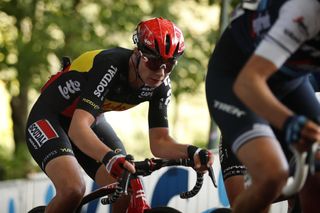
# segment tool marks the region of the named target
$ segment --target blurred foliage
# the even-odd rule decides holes
[[[217,38],[219,10],[218,5],[219,1],[207,0],[178,0],[174,1],[168,0],[116,0],[67,0],[57,0],[53,1],[47,0],[1,0],[0,7],[0,80],[4,81],[11,96],[11,106],[15,146],[16,148],[11,161],[0,157],[0,173],[4,173],[0,178],[15,177],[21,177],[31,170],[32,160],[25,154],[24,132],[27,115],[34,98],[30,98],[30,94],[38,91],[50,75],[58,71],[60,58],[65,55],[75,58],[83,52],[89,50],[107,48],[118,46],[132,48],[131,35],[138,22],[152,17],[161,16],[172,20],[184,31],[186,46],[186,51],[172,75],[173,90],[176,100],[182,93],[195,93],[204,80],[208,59]],[[21,174],[13,173],[10,168],[21,171]]]

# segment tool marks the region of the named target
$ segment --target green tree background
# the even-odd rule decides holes
[[[10,96],[11,117],[13,126],[14,153],[10,154],[0,145],[0,179],[24,177],[35,168],[26,149],[24,132],[26,120],[30,107],[44,82],[59,69],[60,58],[65,55],[75,58],[83,52],[92,49],[110,48],[116,46],[132,48],[131,35],[138,22],[148,18],[160,16],[173,20],[182,30],[185,36],[186,50],[176,69],[172,74],[173,92],[178,107],[181,96],[186,93],[197,94],[203,85],[209,56],[219,35],[218,27],[219,9],[220,2],[216,2],[208,0],[153,0],[94,0],[57,0],[53,1],[47,0],[1,0],[0,6],[0,81],[5,82],[5,87]],[[179,117],[179,111],[177,106],[176,111],[174,121]]]

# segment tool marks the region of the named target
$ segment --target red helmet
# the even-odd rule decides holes
[[[155,18],[145,21],[140,22],[137,27],[134,35],[133,36],[133,40],[135,44],[137,44],[139,50],[145,54],[150,55],[150,54],[155,56],[160,57],[165,60],[172,58],[177,59],[184,51],[184,39],[183,35],[181,31],[175,24],[168,20],[161,17],[159,18]]]

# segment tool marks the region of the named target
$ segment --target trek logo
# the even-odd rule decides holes
[[[99,83],[99,84],[95,90],[94,91],[94,95],[98,97],[99,99],[101,96],[101,95],[105,90],[108,85],[116,73],[117,72],[117,68],[112,65],[111,65],[107,72],[103,77]]]
[[[68,100],[69,98],[70,100],[70,93],[73,94],[78,91],[80,91],[80,82],[71,80],[70,80],[68,81],[67,81],[65,86],[63,86],[59,85],[58,88],[61,94],[64,98]]]
[[[40,120],[32,124],[28,127],[28,132],[31,136],[32,138],[35,142],[36,143],[35,146],[39,148],[45,143],[49,140],[60,137],[58,135],[48,120],[42,119],[44,120]]]
[[[218,109],[219,110],[223,111],[229,114],[234,115],[239,118],[240,117],[244,115],[245,113],[245,111],[242,111],[238,108],[232,105],[227,104],[216,100],[214,100],[214,108]]]

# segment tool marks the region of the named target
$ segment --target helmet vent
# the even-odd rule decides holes
[[[157,54],[160,55],[161,55],[159,45],[157,40],[155,40],[155,49]]]
[[[170,50],[171,39],[169,34],[167,34],[165,40],[165,41],[166,54],[169,54]]]

